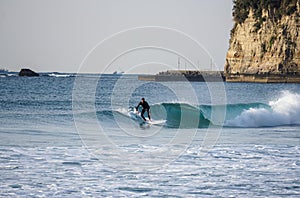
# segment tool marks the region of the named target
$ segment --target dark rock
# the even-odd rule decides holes
[[[19,71],[19,76],[27,76],[31,77],[35,76],[39,76],[39,74],[29,69],[21,69],[20,73]]]

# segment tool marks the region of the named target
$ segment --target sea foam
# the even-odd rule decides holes
[[[245,110],[239,115],[233,119],[225,122],[225,126],[234,127],[270,127],[274,126],[295,125],[300,125],[300,94],[294,93],[289,92],[291,91],[283,91],[278,99],[269,102],[270,108],[252,108]]]

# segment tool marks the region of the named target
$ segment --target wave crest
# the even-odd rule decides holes
[[[263,108],[252,108],[245,110],[239,115],[233,119],[225,122],[225,126],[234,127],[270,127],[274,126],[295,125],[300,125],[300,95],[298,94],[292,93],[288,91],[283,91],[279,99],[269,102],[269,108],[261,107]]]
[[[281,95],[277,100],[270,101],[268,104],[260,103],[235,104],[217,105],[201,105],[197,106],[184,103],[162,103],[151,105],[151,116],[153,120],[166,120],[164,127],[171,128],[207,128],[211,126],[224,127],[242,127],[246,128],[261,127],[270,127],[290,125],[300,125],[300,95],[285,91]],[[121,122],[126,125],[132,124],[130,116],[128,115],[128,111],[133,111],[134,107],[130,107],[127,111],[126,109],[111,111],[112,110],[101,111],[97,111],[98,120],[110,123],[117,122]]]

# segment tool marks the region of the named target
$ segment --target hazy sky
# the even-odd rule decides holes
[[[176,66],[178,61],[176,54],[169,52],[179,50],[179,45],[187,49],[183,52],[187,57],[191,54],[199,54],[198,50],[192,47],[187,38],[183,38],[183,34],[194,39],[203,47],[204,51],[209,53],[218,67],[223,70],[226,54],[229,44],[230,31],[233,25],[232,16],[232,0],[25,0],[0,0],[0,68],[6,68],[13,71],[18,71],[24,67],[30,68],[39,72],[46,71],[73,72],[110,72],[116,70],[128,72],[136,72],[155,73],[160,69],[158,65],[171,65]],[[111,67],[107,67],[104,58],[117,56],[133,47],[143,47],[142,44],[170,49],[166,51],[154,49],[147,49],[130,52],[116,60]],[[209,59],[200,57],[190,58],[202,67],[209,67]],[[180,59],[181,68],[189,67],[189,63]],[[161,27],[163,36],[157,31],[157,26]],[[140,28],[146,26],[147,31],[141,32]],[[137,27],[138,31],[132,30],[124,31],[133,28]],[[104,45],[99,43],[105,39]],[[82,64],[89,66],[78,67]],[[150,30],[153,25],[155,31]],[[166,40],[166,44],[159,45]],[[177,43],[174,47],[172,43]],[[113,51],[118,49],[122,51]]]

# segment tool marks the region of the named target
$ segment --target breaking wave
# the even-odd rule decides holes
[[[197,106],[184,103],[162,103],[151,105],[151,115],[153,120],[165,120],[163,127],[172,128],[197,128],[220,127],[238,127],[247,128],[264,127],[287,126],[300,125],[300,95],[288,92],[283,92],[281,96],[277,99],[269,102],[268,104],[260,103],[233,104],[221,105],[201,105]],[[117,110],[111,110],[97,111],[98,121],[111,123],[114,122],[122,122],[129,125],[132,124],[132,119],[128,114],[129,111],[133,111],[135,107],[130,107],[129,109]],[[87,114],[84,116],[88,116],[88,112]]]
[[[234,127],[271,127],[275,126],[294,125],[300,125],[300,95],[298,94],[292,93],[288,91],[284,91],[278,99],[269,102],[269,104],[265,107],[255,108],[251,108],[243,110],[241,114],[232,119],[225,122],[225,126]]]

